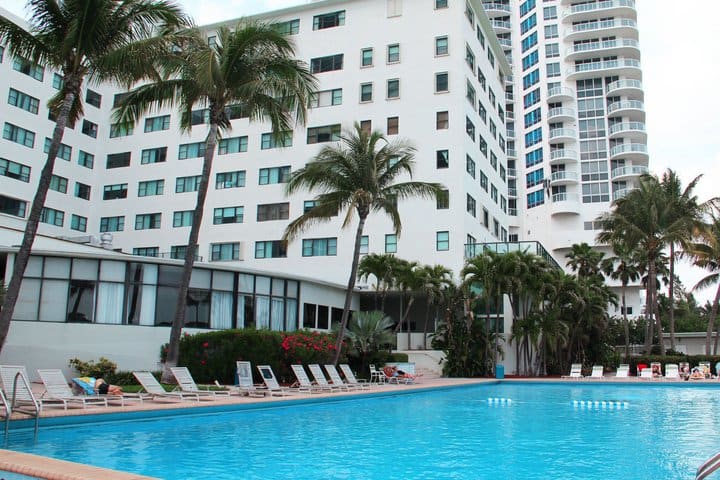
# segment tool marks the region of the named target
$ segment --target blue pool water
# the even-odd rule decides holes
[[[699,464],[720,449],[720,388],[699,386],[611,385],[567,382],[560,384],[498,384],[382,397],[200,415],[187,415],[138,421],[41,428],[36,444],[30,432],[12,431],[6,448],[169,479],[520,479],[535,478],[571,479],[692,479]],[[622,402],[619,407],[583,406],[578,402]],[[488,398],[511,398],[512,403],[488,402]]]

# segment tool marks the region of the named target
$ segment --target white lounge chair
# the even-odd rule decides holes
[[[340,368],[348,384],[353,385],[357,385],[363,388],[368,388],[371,386],[365,379],[359,380],[357,379],[348,364],[339,364]]]
[[[680,380],[679,369],[679,368],[678,364],[666,364],[665,367],[665,374],[664,378],[667,379],[676,380]]]
[[[317,385],[323,387],[332,391],[343,390],[350,390],[346,385],[331,385],[327,380],[319,364],[312,364],[307,366],[308,367]]]
[[[571,365],[571,369],[569,375],[563,376],[561,378],[581,379],[583,378],[582,371],[582,364],[576,363]]]
[[[236,370],[238,381],[237,390],[239,394],[251,396],[265,396],[266,390],[260,389],[254,384],[251,366],[251,362],[247,361],[236,361]]]
[[[43,406],[56,406],[66,408],[66,403],[59,400],[55,400],[45,399],[43,402],[36,398],[32,391],[28,375],[25,366],[20,366],[2,365],[0,368],[0,379],[7,403],[9,411],[23,413],[35,416],[40,412]]]
[[[357,383],[344,382],[335,365],[331,364],[327,364],[323,366],[330,380],[331,385],[345,388],[353,390],[354,389],[359,389],[366,388],[369,386],[365,385],[364,388],[361,384]]]
[[[41,399],[46,396],[51,399],[60,399],[66,402],[66,408],[68,404],[74,404],[81,405],[84,409],[88,406],[108,406],[108,398],[104,396],[103,397],[97,396],[75,395],[69,385],[64,375],[60,369],[38,369],[37,371],[45,388],[45,392],[41,397]],[[118,400],[122,403],[122,397]]]
[[[640,378],[647,379],[652,379],[653,377],[653,373],[651,368],[649,367],[645,367],[640,373]]]
[[[200,398],[197,393],[177,391],[168,392],[157,380],[150,372],[144,371],[134,371],[133,374],[152,401],[153,400],[161,399],[164,400],[181,400],[192,399],[199,402]]]
[[[219,396],[229,396],[229,391],[225,390],[218,390],[214,391],[210,390],[201,390],[197,385],[187,367],[171,367],[171,371],[177,382],[181,392],[195,393],[200,397],[210,397],[214,399]]]
[[[593,379],[602,378],[604,377],[604,367],[601,365],[594,365],[590,376],[589,378]]]
[[[370,376],[370,383],[384,384],[386,377],[382,371],[382,370],[376,368],[375,364],[369,364]]]
[[[618,378],[627,378],[629,374],[629,364],[620,364],[617,369],[615,377]]]
[[[325,387],[321,385],[313,384],[302,365],[298,364],[293,364],[291,367],[296,378],[297,387],[290,387],[300,392],[318,393],[329,392],[333,390],[329,387]]]
[[[258,365],[257,368],[264,383],[270,395],[283,396],[290,395],[291,391],[287,389],[280,386],[270,365]]]

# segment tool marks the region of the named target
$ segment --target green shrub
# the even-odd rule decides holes
[[[103,378],[110,383],[114,377],[117,365],[113,362],[101,356],[97,362],[92,360],[88,361],[83,361],[77,358],[69,359],[69,366],[75,369],[79,374],[79,376],[83,376],[98,378]]]

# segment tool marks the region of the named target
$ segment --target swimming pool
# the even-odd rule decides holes
[[[350,479],[448,479],[575,478],[692,479],[698,466],[718,450],[720,389],[713,386],[612,385],[563,382],[559,384],[515,384],[483,385],[421,393],[199,415],[189,415],[124,422],[41,428],[37,444],[33,442],[31,432],[12,432],[6,448],[168,479]],[[511,403],[488,399],[511,399]]]

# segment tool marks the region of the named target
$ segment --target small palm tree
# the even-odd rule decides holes
[[[708,318],[707,334],[706,339],[706,354],[711,355],[711,341],[720,302],[720,215],[715,214],[711,216],[711,221],[705,228],[700,231],[700,241],[692,243],[688,246],[688,252],[694,260],[695,265],[705,269],[710,272],[693,287],[693,290],[705,288],[717,283],[717,287],[715,296],[712,302]],[[717,333],[714,348],[714,354],[717,354]]]
[[[358,217],[352,260],[334,362],[338,360],[342,341],[347,323],[358,269],[361,241],[365,223],[371,211],[382,211],[390,217],[396,234],[400,235],[402,226],[396,201],[412,197],[435,198],[442,188],[440,184],[414,181],[398,182],[399,177],[405,174],[412,178],[415,148],[403,141],[388,142],[381,132],[367,132],[356,123],[354,132],[347,132],[341,136],[341,145],[326,146],[303,168],[294,173],[286,187],[287,195],[303,189],[320,192],[315,199],[315,206],[289,224],[284,234],[284,239],[291,240],[314,223],[330,221],[338,212],[347,211],[342,227],[349,227],[356,213]]]
[[[271,24],[249,21],[239,23],[235,28],[222,27],[217,30],[217,43],[211,47],[196,30],[187,36],[195,39],[183,50],[174,49],[163,61],[164,78],[138,87],[125,96],[116,113],[116,118],[122,122],[135,122],[153,108],[158,106],[177,105],[181,112],[181,128],[187,132],[192,128],[191,111],[199,105],[207,107],[209,121],[201,175],[176,303],[163,379],[172,380],[170,368],[177,364],[180,336],[184,324],[188,289],[194,261],[216,146],[222,132],[231,130],[230,111],[248,116],[252,120],[269,120],[275,133],[281,141],[291,128],[294,113],[297,120],[304,122],[307,103],[316,83],[303,63],[294,59],[294,48],[291,42]]]
[[[56,121],[47,156],[31,206],[22,242],[14,261],[13,270],[0,316],[0,351],[4,345],[46,198],[53,172],[55,161],[63,138],[66,125],[73,123],[83,115],[81,88],[84,82],[116,82],[127,86],[151,73],[152,60],[165,51],[171,30],[188,22],[177,5],[165,0],[31,0],[28,4],[31,14],[27,30],[0,14],[0,40],[13,54],[31,62],[48,66],[59,71],[62,77],[62,87],[48,103]]]
[[[359,263],[358,270],[358,278],[362,281],[368,281],[370,276],[374,276],[376,280],[375,285],[375,308],[378,309],[378,297],[380,300],[380,306],[379,310],[385,312],[385,302],[389,289],[394,285],[394,273],[398,266],[399,259],[392,254],[380,254],[370,253],[362,258]]]
[[[393,342],[394,338],[392,330],[393,320],[389,317],[378,311],[373,311],[369,312],[357,312],[353,313],[352,318],[345,333],[345,337],[349,339],[351,344],[351,348],[356,350],[361,359],[361,371],[364,371],[367,365],[367,358],[372,352],[377,351],[385,345]]]
[[[433,323],[436,324],[438,307],[444,296],[444,292],[452,283],[452,271],[443,265],[437,265],[431,266],[427,265],[423,267],[426,272],[426,283],[423,285],[422,290],[427,300],[427,305],[425,321],[423,332],[423,345],[426,350],[428,346],[427,340],[430,323],[429,319],[430,307],[434,306],[435,310],[434,321]]]
[[[632,247],[623,242],[615,241],[611,246],[615,256],[603,259],[601,266],[604,273],[614,280],[619,280],[621,283],[621,301],[623,317],[623,323],[625,338],[625,352],[626,358],[630,353],[630,341],[629,322],[627,316],[626,293],[627,287],[630,283],[638,280],[640,276],[637,255]]]
[[[570,251],[566,256],[567,260],[566,265],[570,267],[572,271],[577,273],[578,277],[586,277],[594,275],[602,275],[601,264],[604,254],[594,249],[584,242],[579,244],[573,244]]]

